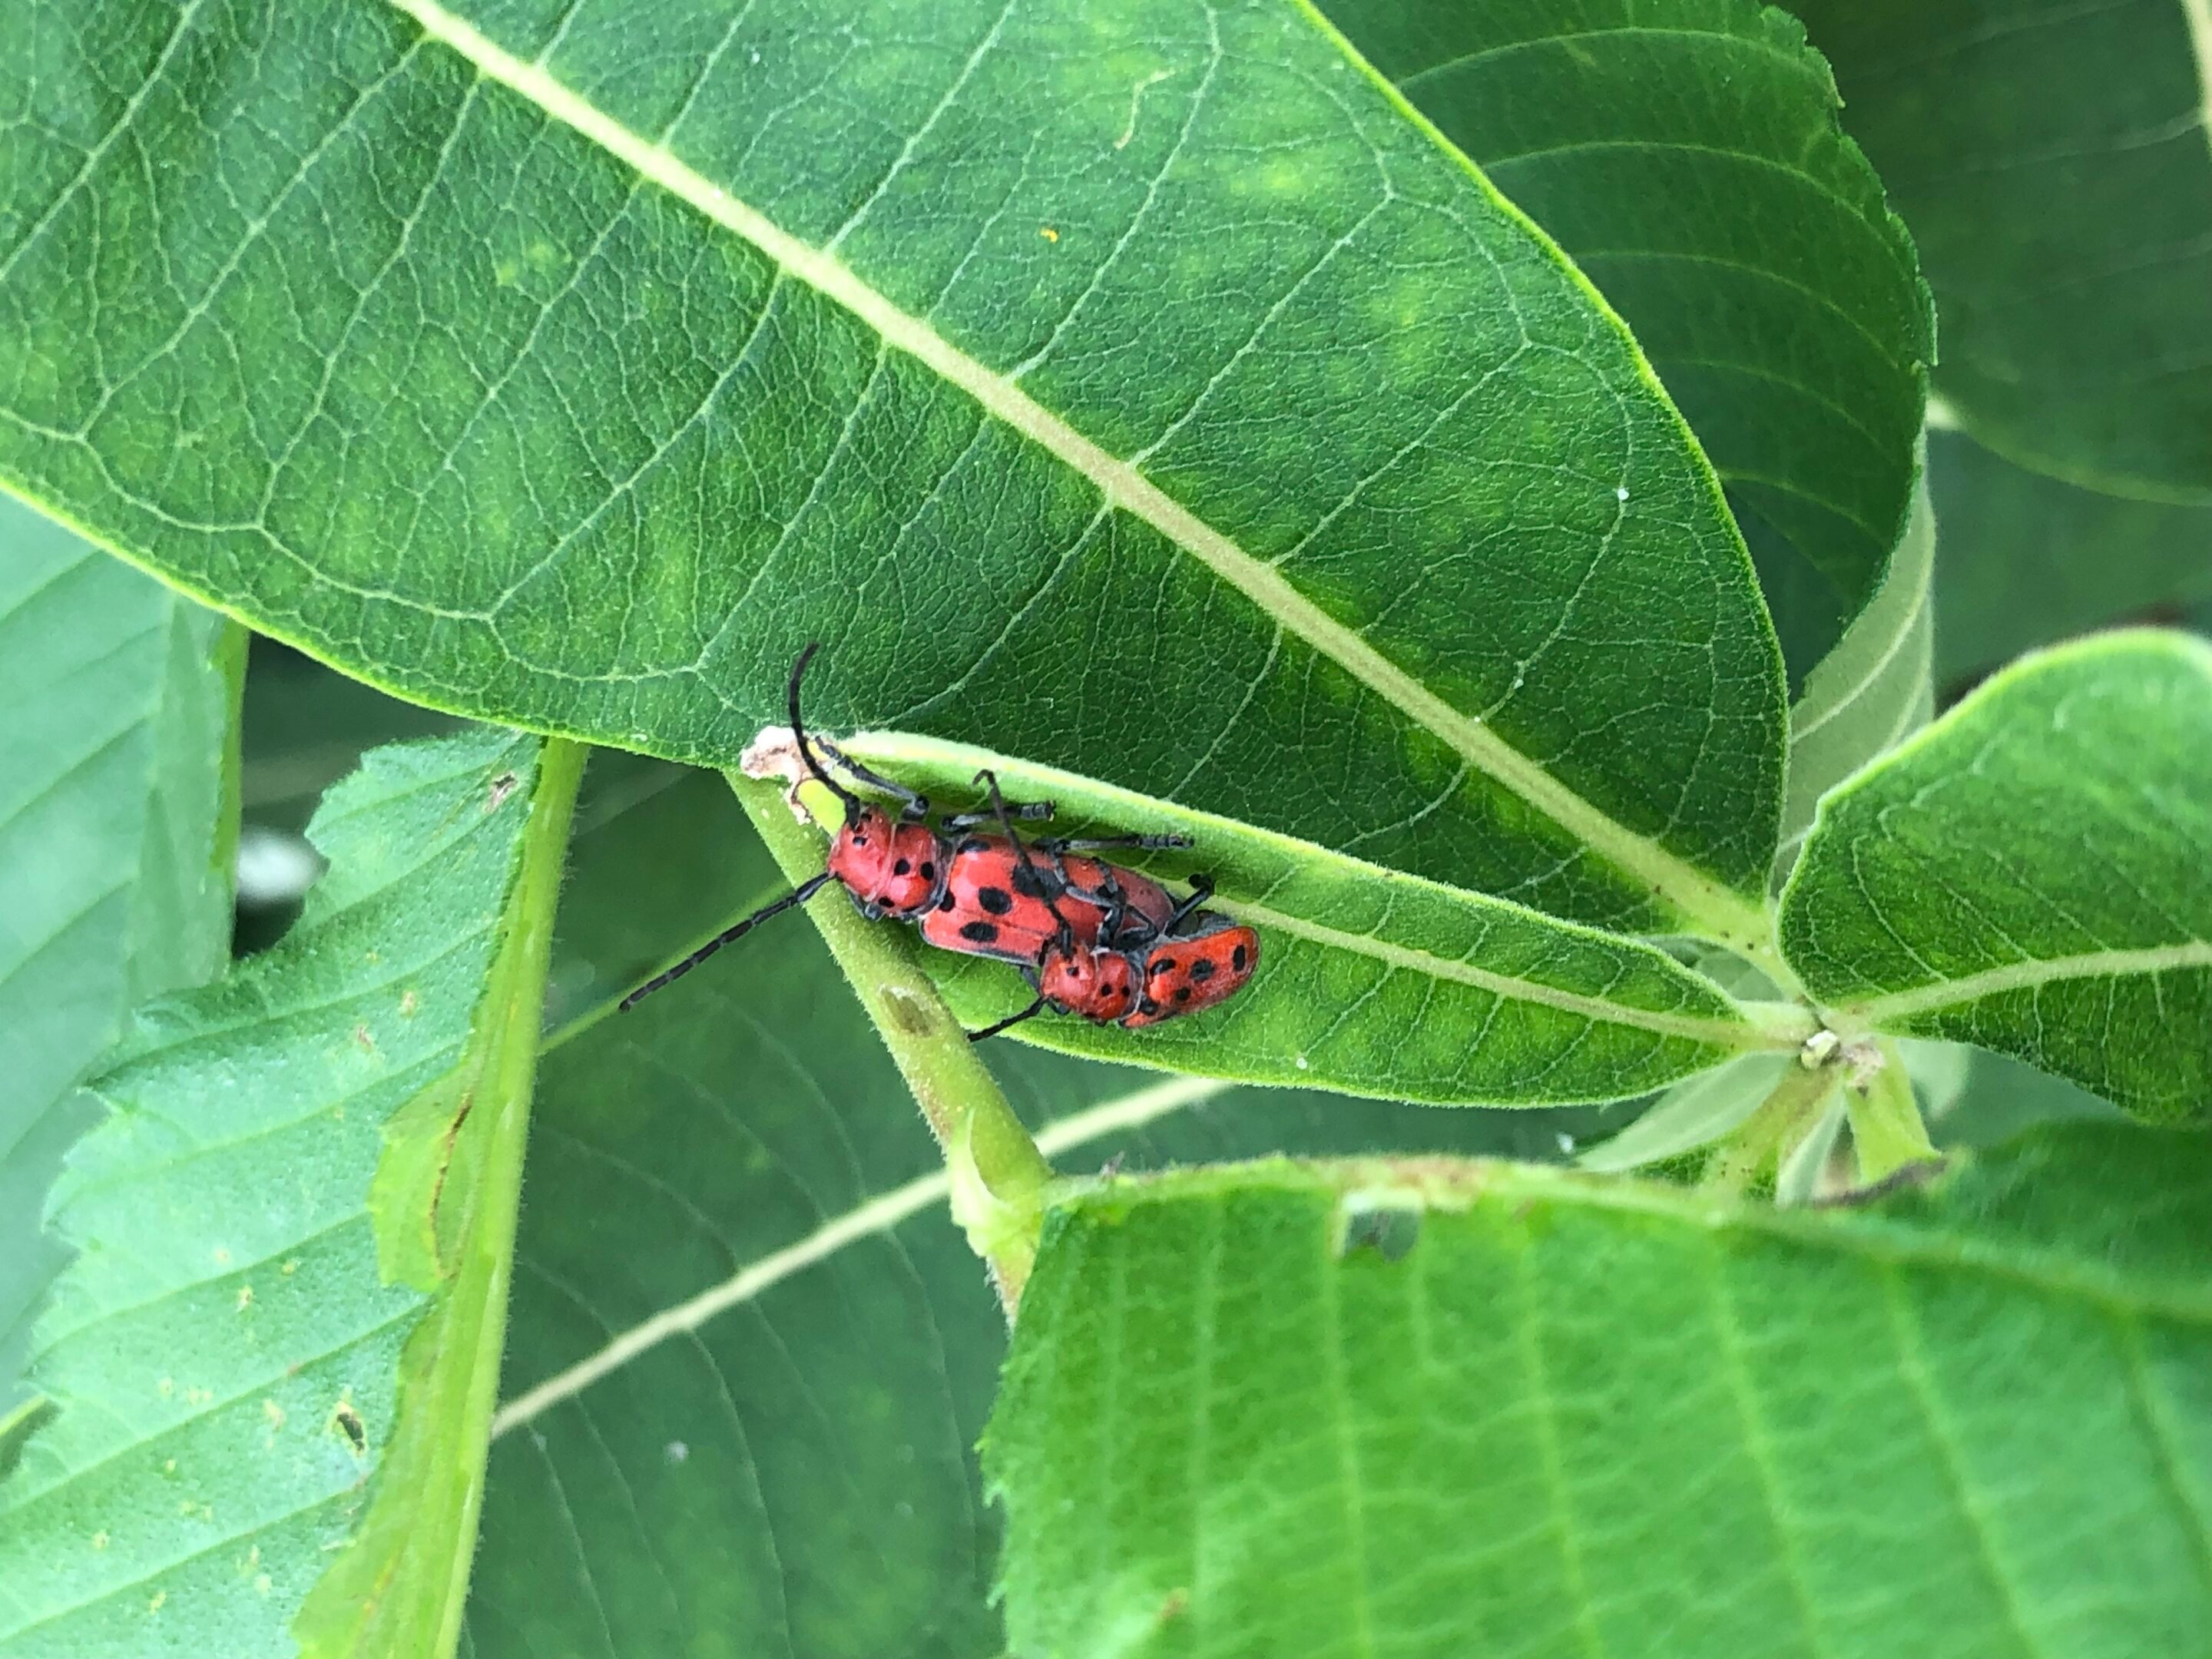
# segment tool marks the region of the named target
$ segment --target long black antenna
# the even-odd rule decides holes
[[[628,1012],[644,998],[687,974],[723,948],[740,938],[761,922],[781,912],[806,902],[833,878],[826,871],[731,927],[625,996],[617,1006],[620,1012]]]
[[[982,1041],[1042,1012],[1047,1006],[1045,998],[1042,993],[1025,1008],[983,1029],[966,1033],[970,1043]]]
[[[847,826],[856,824],[863,806],[857,796],[836,781],[820,762],[804,731],[800,711],[800,688],[805,669],[820,647],[819,641],[809,642],[795,661],[787,684],[787,709],[789,722],[799,755],[809,771],[842,802]]]

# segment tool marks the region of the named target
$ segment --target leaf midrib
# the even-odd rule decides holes
[[[2192,939],[2168,946],[2111,950],[2016,963],[1905,991],[1839,1005],[1838,1012],[1872,1025],[1881,1025],[2003,993],[2075,979],[2153,975],[2174,969],[2212,966],[2212,941]]]
[[[755,1300],[775,1285],[835,1255],[848,1245],[890,1231],[950,1195],[950,1174],[942,1166],[858,1200],[789,1243],[750,1258],[718,1283],[655,1312],[611,1337],[599,1348],[502,1403],[491,1421],[490,1434],[495,1439],[577,1394],[659,1343],[693,1330],[730,1309]],[[1139,1127],[1171,1113],[1194,1107],[1239,1086],[1227,1080],[1176,1076],[1072,1113],[1043,1127],[1035,1139],[1048,1158],[1112,1133]]]
[[[1455,708],[1303,595],[1279,574],[1020,390],[1013,382],[957,349],[825,252],[796,237],[531,64],[526,64],[432,0],[387,0],[428,36],[457,53],[484,77],[502,84],[766,255],[784,270],[861,319],[884,338],[975,398],[984,410],[1093,482],[1109,505],[1140,519],[1382,698],[1674,907],[1696,930],[1741,948],[1766,951],[1771,927],[1765,908],[1609,816],[1498,737],[1480,720]]]
[[[1771,1030],[1745,1018],[1676,1013],[1649,1010],[1504,974],[1364,933],[1349,933],[1284,913],[1259,903],[1222,898],[1211,906],[1258,927],[1376,960],[1390,968],[1468,985],[1509,1000],[1538,1004],[1581,1016],[1595,1023],[1628,1026],[1717,1046],[1732,1051],[1768,1048],[1785,1051],[1797,1048],[1814,1029],[1810,1018]]]
[[[1212,907],[1266,927],[1425,975],[1465,983],[1512,1000],[1541,1003],[1611,1024],[1626,1024],[1738,1049],[1795,1049],[1816,1028],[1810,1014],[1795,1005],[1733,1004],[1730,1011],[1707,1016],[1648,1010],[1502,973],[1364,933],[1340,930],[1269,907],[1263,896],[1249,902],[1222,895]],[[1010,766],[989,751],[970,745],[901,732],[866,731],[843,738],[842,748],[877,766],[963,773],[995,763],[1003,782],[1018,777],[1025,793],[1060,802],[1073,800],[1118,823],[1156,820],[1159,804],[1134,791],[1025,760]],[[1420,891],[1455,905],[1512,916],[1611,950],[1646,951],[1662,970],[1677,966],[1653,946],[1564,921],[1499,897],[1365,863],[1352,854],[1322,848],[1277,831],[1176,804],[1175,822],[1263,846],[1293,869],[1329,866],[1354,878],[1400,891]],[[1688,986],[1712,988],[1682,971]]]

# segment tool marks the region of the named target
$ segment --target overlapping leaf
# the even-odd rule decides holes
[[[1748,562],[1710,470],[1618,321],[1544,240],[1303,9],[1261,0],[1196,10],[1175,0],[876,1],[830,18],[801,0],[708,12],[672,3],[258,9],[225,2],[78,29],[62,0],[18,0],[17,25],[46,50],[0,62],[0,93],[25,110],[0,235],[0,473],[269,629],[428,702],[725,763],[775,708],[785,665],[811,636],[833,644],[823,714],[983,743],[1589,921],[1747,932],[1775,840],[1784,720],[1780,663]]]
[[[389,1120],[470,1078],[490,1051],[500,1018],[479,1018],[494,964],[513,951],[522,831],[538,791],[536,740],[487,732],[377,756],[319,814],[318,834],[333,864],[290,937],[214,988],[147,1010],[121,1062],[94,1085],[113,1115],[76,1148],[57,1197],[58,1228],[78,1252],[40,1326],[33,1380],[59,1407],[0,1493],[0,1652],[25,1657],[143,1652],[289,1654],[291,1617],[361,1519],[366,1486],[409,1428],[394,1421],[404,1348],[432,1298],[423,1285],[380,1276],[370,1187]],[[450,1178],[413,1228],[449,1227],[471,1206],[482,1130],[453,1137]],[[441,1581],[465,1554],[465,1531],[423,1527]],[[510,1091],[482,1080],[486,1127],[515,1108]],[[403,1574],[385,1578],[385,1610],[408,1604],[422,1587]],[[409,1230],[404,1206],[388,1202],[385,1245]],[[470,1479],[464,1462],[437,1472],[437,1485]],[[435,1506],[429,1485],[410,1494]]]
[[[996,774],[1015,799],[1054,801],[1072,830],[1105,826],[1188,834],[1194,849],[1155,868],[1203,870],[1218,883],[1214,908],[1258,928],[1261,957],[1251,985],[1218,1008],[1133,1033],[1069,1019],[1034,1020],[1020,1030],[1024,1038],[1079,1053],[1253,1082],[1316,1085],[1365,1095],[1449,1103],[1540,1104],[1611,1101],[1644,1093],[1751,1048],[1793,1049],[1812,1029],[1798,1010],[1748,1010],[1656,949],[1224,820],[1130,795],[1051,769],[1000,764]],[[848,751],[943,800],[968,803],[986,753],[898,734],[859,733]],[[1032,993],[1011,968],[932,953],[954,1009],[977,1026],[1023,1006]]]
[[[1795,677],[1804,675],[1874,596],[1905,523],[1932,339],[1932,310],[1910,244],[1863,156],[1838,130],[1834,82],[1791,19],[1751,0],[1557,0],[1468,5],[1449,0],[1330,0],[1323,8],[1379,69],[1564,246],[1627,320],[1717,469],[1758,565]]]
[[[1937,669],[1942,684],[1996,665],[2021,652],[2096,627],[2212,599],[2212,503],[2195,506],[2141,501],[2065,483],[2008,463],[1957,430],[1929,434],[1929,482],[1942,532],[1942,577],[1936,592]]]
[[[477,1659],[507,1659],[599,1643],[603,1651],[743,1656],[877,1654],[969,1659],[1005,1646],[988,1592],[995,1565],[998,1517],[983,1502],[973,1455],[1006,1339],[1003,1316],[946,1211],[943,1168],[915,1107],[827,953],[799,916],[781,919],[628,1015],[611,1012],[610,998],[778,880],[720,779],[696,773],[655,791],[607,792],[582,804],[556,983],[592,988],[546,1056],[533,1129],[507,1364],[467,1629]],[[1144,1073],[996,1042],[987,1052],[1012,1101],[1064,1167],[1084,1171],[1126,1153],[1131,1168],[1265,1152],[1487,1151],[1528,1158],[1559,1156],[1560,1133],[1587,1131],[1595,1112],[1451,1112]]]
[[[2190,1652],[2212,1620],[2203,1547],[2212,1449],[2212,1308],[2202,1268],[2212,1210],[2212,1142],[2118,1126],[2078,1127],[1981,1155],[1934,1188],[1863,1212],[1735,1210],[1680,1191],[1497,1164],[1275,1164],[1104,1185],[1053,1214],[984,1449],[1009,1513],[1005,1589],[1012,1651],[1066,1656],[1296,1652],[1303,1656],[1632,1653],[1665,1659],[1732,1653],[1875,1659],[1914,1651],[2073,1656]]]
[[[2212,155],[2204,142],[2212,48],[2197,0],[2142,0],[1994,10],[1975,0],[1790,0],[1834,67],[1847,102],[1845,126],[1869,152],[1917,239],[1942,314],[1942,357],[1936,384],[1960,424],[1996,453],[2041,472],[2121,497],[2212,505]],[[2074,556],[2096,559],[2094,543]]]
[[[2201,1119],[2212,1106],[2212,647],[2187,635],[2146,632],[2113,634],[2032,657],[1994,678],[1932,728],[1827,798],[1783,901],[1783,948],[1810,991],[1846,1022],[1971,1042],[2027,1059],[2148,1117]]]
[[[1928,721],[1934,711],[1936,523],[1924,495],[1917,496],[1911,522],[1872,602],[1807,678],[1802,696],[1793,705],[1783,843],[1776,864],[1776,881],[1786,876],[1810,827],[1818,802],[1828,790]]]
[[[33,1309],[61,1261],[58,1246],[40,1235],[45,1195],[65,1147],[93,1115],[75,1085],[118,1034],[127,1008],[155,994],[211,977],[225,962],[230,931],[229,860],[237,802],[224,799],[240,641],[219,618],[137,574],[15,502],[0,501],[0,1419],[21,1400],[21,1370]]]

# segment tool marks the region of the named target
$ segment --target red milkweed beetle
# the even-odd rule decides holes
[[[1134,835],[1105,838],[1047,840],[1026,847],[1012,835],[1012,819],[1048,819],[1052,803],[1006,804],[991,775],[991,811],[945,816],[932,829],[927,797],[872,771],[805,730],[799,706],[803,675],[819,647],[810,643],[795,662],[787,685],[787,707],[796,750],[808,771],[841,800],[846,820],[833,839],[823,872],[720,933],[627,995],[618,1006],[626,1011],[777,914],[806,902],[830,881],[842,884],[864,916],[917,922],[926,941],[946,950],[1005,960],[1033,970],[1058,940],[1087,951],[1108,922],[1161,931],[1188,911],[1159,884],[1135,872],[1081,855],[1086,850],[1122,848],[1152,850],[1187,848],[1190,838],[1178,835]],[[860,799],[830,774],[815,753],[817,748],[852,776],[899,799],[899,817]],[[1006,833],[1003,838],[968,833],[994,817]]]
[[[981,1041],[1048,1009],[1133,1030],[1218,1005],[1243,988],[1256,969],[1260,947],[1256,931],[1221,914],[1200,908],[1213,890],[1210,877],[1194,876],[1191,894],[1164,918],[1110,900],[1104,920],[1088,939],[1064,918],[1056,935],[1037,957],[1027,976],[1039,994],[1028,1006],[969,1037]],[[992,803],[1012,853],[1025,864],[1029,858],[988,772],[977,777],[988,782]],[[1059,917],[1057,907],[1048,895],[1044,906]]]
[[[1039,995],[1028,1007],[975,1036],[980,1039],[1048,1009],[1133,1030],[1213,1006],[1232,996],[1249,981],[1259,960],[1259,939],[1255,930],[1217,912],[1195,911],[1184,924],[1189,930],[1168,936],[1124,933],[1115,942],[1089,945],[1056,942],[1048,949],[1030,976]]]

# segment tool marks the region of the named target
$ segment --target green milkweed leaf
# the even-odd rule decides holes
[[[553,978],[590,996],[552,1038],[540,1072],[503,1382],[467,1623],[475,1659],[518,1659],[574,1649],[752,1659],[882,1654],[908,1659],[975,1659],[1006,1647],[990,1594],[999,1521],[983,1498],[973,1455],[1006,1339],[1004,1316],[946,1209],[946,1173],[911,1098],[815,931],[796,915],[780,919],[626,1015],[611,1000],[728,913],[741,914],[782,884],[720,778],[695,772],[656,788],[611,789],[598,757],[579,819]],[[1315,1153],[1400,1150],[1556,1158],[1561,1133],[1587,1131],[1596,1111],[1451,1111],[1153,1074],[995,1042],[983,1051],[1009,1097],[1061,1168],[1085,1173],[1114,1156],[1135,1169],[1289,1148]],[[713,890],[711,917],[676,901],[686,884]],[[752,891],[715,888],[746,871]],[[657,872],[640,904],[638,869]]]
[[[810,637],[832,645],[825,720],[901,727],[1080,767],[1111,782],[1597,924],[1755,933],[1780,799],[1785,687],[1753,571],[1711,470],[1620,321],[1551,245],[1304,9],[1259,0],[1198,10],[1174,0],[873,1],[832,24],[803,0],[764,0],[725,18],[680,4],[210,6],[115,15],[89,33],[54,0],[18,9],[43,51],[0,62],[0,95],[27,110],[0,208],[0,474],[133,557],[356,673],[456,710],[725,765],[778,706],[785,666]],[[1338,789],[1311,757],[1358,755],[1363,787]]]
[[[527,966],[558,866],[564,808],[558,759],[539,763],[539,744],[495,732],[380,752],[325,803],[315,831],[332,865],[291,934],[222,982],[143,1011],[120,1060],[93,1085],[112,1114],[74,1152],[55,1197],[57,1228],[77,1252],[40,1324],[33,1378],[59,1407],[0,1492],[0,1654],[291,1653],[287,1628],[313,1586],[363,1522],[365,1500],[397,1468],[414,1483],[403,1493],[417,1528],[410,1563],[395,1565],[386,1506],[369,1500],[368,1541],[337,1559],[352,1583],[373,1558],[382,1565],[377,1595],[352,1611],[401,1622],[431,1609],[428,1622],[370,1651],[432,1654],[441,1592],[457,1601],[495,1361],[498,1297],[485,1297],[470,1264],[496,1243],[499,1160],[519,1164],[519,1096],[512,1061],[496,1067],[517,1026],[533,1052],[538,1006]],[[442,1140],[447,1162],[403,1158],[397,1169],[424,1173],[428,1186],[406,1192],[371,1190],[387,1132],[397,1122]],[[472,1449],[466,1413],[445,1403],[473,1368],[483,1395]],[[408,1258],[410,1240],[436,1243],[438,1268]],[[453,1109],[440,1136],[424,1109],[434,1100]],[[427,1434],[444,1460],[426,1469],[416,1451]],[[423,1352],[422,1332],[443,1333],[441,1352]]]
[[[1450,0],[1327,0],[1323,8],[1382,71],[1563,246],[1625,317],[1712,459],[1752,550],[1794,675],[1802,678],[1874,596],[1905,522],[1933,337],[1932,306],[1905,228],[1887,210],[1871,167],[1838,129],[1834,82],[1793,19],[1754,0],[1532,0],[1471,5]]]
[[[20,504],[0,496],[0,1419],[21,1402],[21,1371],[33,1311],[62,1260],[58,1245],[40,1234],[44,1198],[65,1148],[94,1115],[75,1085],[119,1032],[127,1009],[153,995],[212,977],[227,961],[237,804],[229,763],[242,639],[220,618],[124,567]]]
[[[1170,860],[1147,860],[1159,872],[1201,870],[1218,884],[1208,907],[1254,926],[1260,936],[1260,962],[1251,984],[1217,1008],[1133,1032],[1064,1018],[1034,1018],[1014,1030],[1022,1038],[1075,1053],[1252,1082],[1316,1085],[1370,1096],[1446,1103],[1560,1104],[1630,1098],[1753,1049],[1794,1050],[1813,1028],[1799,1009],[1740,1004],[1656,948],[1218,818],[1127,793],[1052,769],[1000,763],[995,773],[1012,799],[1053,802],[1066,821],[1054,834],[1131,828],[1189,835],[1195,846]],[[969,805],[988,753],[901,734],[863,732],[842,744],[845,751],[944,802]],[[931,951],[925,957],[955,1011],[974,1029],[1018,1010],[1034,995],[1012,967]]]
[[[1790,0],[1834,66],[1847,103],[1844,124],[1871,156],[1914,234],[1938,301],[1943,352],[1935,382],[1953,421],[1998,454],[2039,472],[2120,497],[2212,506],[2212,456],[2202,439],[2212,419],[2212,375],[2200,343],[2212,337],[2212,157],[2204,141],[2212,50],[2199,0],[2150,0],[1993,11],[1976,0]]]
[[[1577,1156],[1577,1166],[1595,1171],[1622,1173],[1711,1145],[1745,1122],[1796,1062],[1787,1054],[1745,1054],[1716,1069],[1682,1081],[1664,1092],[1625,1130]]]
[[[1054,1656],[1471,1654],[1884,1659],[1900,1651],[2081,1656],[2191,1652],[2212,1619],[2203,1548],[2212,1432],[2212,1305],[2202,1266],[2212,1213],[2212,1140],[2116,1125],[2046,1129],[1867,1210],[1783,1211],[1611,1178],[1454,1160],[1275,1163],[1098,1184],[1052,1212],[984,1449],[1008,1517],[1004,1588],[1012,1651]]]
[[[1997,676],[1921,735],[1826,797],[1783,902],[1784,951],[1810,991],[1848,1024],[1971,1042],[2033,1061],[2148,1118],[2201,1120],[2212,1105],[2212,647],[2187,635],[2142,631],[2111,634],[2027,658]]]
[[[1802,696],[1793,706],[1783,841],[1775,866],[1775,880],[1785,878],[1810,828],[1818,802],[1828,790],[1927,722],[1934,713],[1934,603],[1936,526],[1924,494],[1917,495],[1911,520],[1877,592],[1835,647],[1808,676]]]
[[[1929,483],[1943,535],[1942,576],[1936,591],[1937,676],[1945,686],[1996,665],[2024,650],[2162,608],[2212,600],[2212,502],[2195,506],[2141,501],[2071,485],[2007,462],[1958,430],[1935,430],[1929,434]]]

